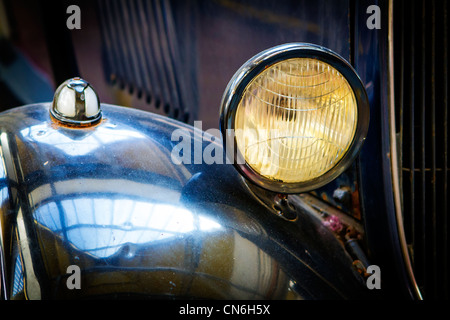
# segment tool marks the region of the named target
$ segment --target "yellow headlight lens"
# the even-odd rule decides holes
[[[334,167],[342,158],[351,144],[357,127],[358,109],[354,93],[348,82],[335,68],[319,60],[310,58],[291,58],[277,63],[265,69],[248,84],[237,107],[235,119],[235,134],[237,146],[248,165],[261,175],[269,179],[289,183],[305,182],[320,176]]]

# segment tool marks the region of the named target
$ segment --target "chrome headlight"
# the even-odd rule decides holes
[[[221,128],[227,155],[246,178],[263,188],[280,193],[300,193],[317,188],[331,181],[344,171],[355,158],[366,135],[369,119],[369,107],[367,95],[363,85],[355,71],[344,59],[328,49],[310,44],[294,43],[279,46],[269,49],[253,57],[240,68],[231,80],[223,97],[221,108]]]

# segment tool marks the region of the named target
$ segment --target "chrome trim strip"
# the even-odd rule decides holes
[[[396,217],[399,240],[407,273],[416,298],[422,300],[422,296],[415,279],[414,273],[409,254],[404,230],[400,188],[397,155],[395,121],[395,101],[394,78],[394,56],[393,40],[394,36],[393,27],[393,0],[389,0],[389,8],[388,12],[389,16],[388,43],[388,82],[389,80],[388,89],[389,118],[390,140],[390,156],[392,175],[393,194]]]
[[[19,208],[17,215],[17,227],[16,231],[18,240],[20,244],[21,251],[20,256],[26,277],[25,286],[25,294],[28,300],[41,300],[41,290],[40,285],[35,272],[35,265],[33,262],[31,252],[32,246],[29,242],[31,238],[30,238],[26,229],[22,208]]]

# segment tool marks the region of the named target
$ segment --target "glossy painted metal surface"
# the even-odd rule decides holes
[[[370,294],[363,280],[352,267],[353,260],[329,229],[320,221],[297,206],[297,219],[282,219],[275,210],[260,200],[231,165],[184,164],[176,165],[171,161],[171,152],[178,141],[170,140],[174,129],[185,129],[195,140],[194,128],[164,117],[137,110],[102,104],[102,121],[95,126],[79,129],[64,126],[52,120],[49,113],[50,103],[20,107],[0,114],[0,162],[2,297],[8,299],[136,298],[287,299],[308,299],[363,298]],[[70,275],[68,266],[78,266],[81,271],[81,289],[70,289],[67,285]],[[202,151],[212,143],[207,135],[203,137]]]

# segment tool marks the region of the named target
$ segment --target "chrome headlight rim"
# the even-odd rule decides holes
[[[363,83],[354,69],[346,60],[336,53],[324,47],[308,43],[289,43],[270,48],[254,56],[238,69],[228,84],[222,99],[220,113],[220,128],[223,138],[225,151],[229,159],[240,173],[253,183],[260,187],[274,192],[287,194],[307,192],[318,188],[334,180],[347,169],[357,156],[368,131],[370,111],[368,97]],[[238,163],[235,159],[245,159],[237,147],[237,142],[234,136],[229,136],[229,129],[235,130],[235,120],[236,112],[245,90],[252,80],[265,70],[277,63],[294,58],[308,58],[317,59],[330,65],[343,75],[353,91],[356,101],[358,110],[356,130],[352,141],[347,151],[334,167],[320,176],[304,182],[284,182],[270,179],[263,176],[252,168],[248,163]]]

